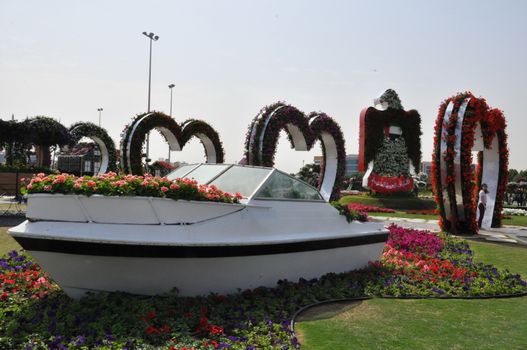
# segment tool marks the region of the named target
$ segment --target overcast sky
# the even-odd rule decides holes
[[[133,116],[146,111],[148,78],[148,39],[140,33],[150,30],[161,37],[153,46],[152,109],[169,112],[170,92],[167,84],[175,83],[173,115],[179,122],[191,117],[204,119],[218,130],[225,147],[227,162],[236,162],[242,157],[244,137],[248,124],[261,107],[279,100],[288,102],[307,113],[314,110],[326,112],[342,125],[348,153],[358,153],[359,112],[388,87],[398,91],[405,109],[417,109],[423,118],[423,160],[431,160],[433,127],[440,101],[457,92],[471,90],[476,96],[485,96],[490,105],[504,110],[508,123],[511,168],[527,169],[527,119],[524,107],[527,90],[527,1],[520,1],[262,1],[18,1],[0,0],[0,117],[4,119],[41,115],[53,116],[67,126],[77,121],[98,121],[98,107],[103,107],[102,124],[118,145],[121,131]],[[277,168],[293,172],[321,152],[319,147],[310,152],[294,152],[282,137],[277,158]],[[197,140],[180,152],[172,152],[172,159],[202,162],[205,153]],[[166,157],[168,148],[159,135],[153,135],[152,142],[153,158]]]

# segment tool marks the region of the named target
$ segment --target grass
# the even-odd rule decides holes
[[[502,224],[504,225],[523,226],[527,226],[527,216],[510,216],[510,218],[502,219]]]
[[[358,203],[366,205],[371,205],[398,210],[416,210],[435,209],[436,205],[435,201],[431,199],[425,199],[410,197],[374,197],[367,195],[354,195],[350,196],[343,196],[340,200],[341,204]]]
[[[506,299],[458,300],[440,300],[436,299],[420,300],[375,299],[363,302],[353,308],[328,318],[297,323],[297,331],[303,344],[303,349],[348,349],[353,348],[364,349],[527,349],[527,297]],[[517,272],[527,277],[527,249],[523,248],[476,242],[469,243],[475,253],[475,259]]]
[[[18,244],[7,232],[8,227],[0,227],[0,256],[4,255],[8,252],[12,250],[20,250],[21,248]]]

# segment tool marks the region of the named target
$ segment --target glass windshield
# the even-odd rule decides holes
[[[216,186],[223,191],[233,193],[239,192],[245,197],[249,197],[257,188],[269,173],[270,169],[247,167],[234,166],[213,181],[211,184]]]
[[[317,190],[302,182],[281,172],[275,171],[258,192],[255,196],[255,198],[273,199],[284,199],[307,200],[323,200],[323,199]]]
[[[181,166],[173,171],[167,175],[167,178],[171,180],[175,180],[176,178],[180,178],[182,177],[189,172],[198,165],[194,164],[192,165],[185,165]]]
[[[206,184],[223,171],[231,165],[224,164],[203,164],[185,176],[187,178],[195,180],[200,184]]]

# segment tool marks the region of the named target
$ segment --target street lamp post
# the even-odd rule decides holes
[[[170,116],[172,116],[172,98],[173,94],[172,96],[173,89],[175,86],[175,84],[169,84],[168,87],[170,90]]]
[[[175,84],[169,84],[168,87],[170,90],[170,115],[172,118],[172,103],[173,89],[175,86]],[[168,151],[168,161],[170,164],[171,153],[170,146],[169,144]]]
[[[101,127],[101,113],[103,110],[103,108],[98,108],[97,110],[99,113],[99,127]]]
[[[151,74],[152,52],[152,42],[158,40],[159,36],[151,32],[149,33],[145,32],[141,33],[148,38],[150,39],[149,42],[149,68],[148,89],[148,103],[147,112],[150,112],[150,108],[151,88]],[[148,163],[149,153],[149,133],[147,134],[146,143],[146,157]]]

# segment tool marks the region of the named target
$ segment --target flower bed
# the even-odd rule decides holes
[[[349,203],[347,208],[360,212],[364,212],[369,213],[373,212],[382,213],[395,213],[396,211],[392,209],[388,208],[384,208],[372,205],[366,205],[358,203]]]
[[[521,209],[505,208],[502,211],[503,216],[504,215],[511,216],[527,216],[527,210]]]
[[[296,349],[300,345],[290,329],[290,319],[299,308],[319,301],[364,296],[423,297],[465,297],[492,296],[527,292],[527,283],[519,276],[492,266],[474,262],[472,252],[465,241],[423,231],[406,229],[391,225],[389,239],[381,259],[360,270],[339,274],[330,273],[318,279],[279,282],[275,288],[257,288],[226,296],[214,294],[206,297],[183,298],[177,296],[177,291],[158,297],[142,297],[119,293],[105,293],[91,296],[75,301],[64,295],[28,257],[12,252],[0,262],[0,287],[6,294],[2,301],[0,312],[0,349],[86,349],[91,348],[114,349]]]
[[[404,211],[408,214],[423,215],[439,215],[439,213],[438,209],[429,209],[425,210],[410,210]]]
[[[53,175],[38,174],[32,178],[25,188],[27,194],[40,193],[55,193],[84,195],[89,196],[95,194],[110,196],[141,196],[188,200],[221,202],[226,203],[238,203],[242,197],[240,193],[232,194],[222,191],[213,185],[198,185],[196,181],[184,178],[180,179],[170,180],[164,177],[156,177],[149,175],[140,176],[130,175],[120,175],[110,172],[102,175],[92,177],[88,176],[82,177],[67,174]]]

